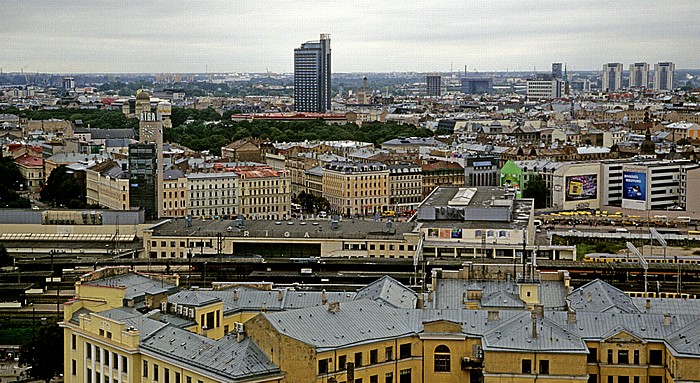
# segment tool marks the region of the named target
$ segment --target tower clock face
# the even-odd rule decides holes
[[[155,130],[152,128],[143,128],[143,132],[145,137],[154,137],[155,135]]]

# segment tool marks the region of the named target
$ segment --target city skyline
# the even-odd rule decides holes
[[[8,17],[0,35],[5,43],[0,48],[0,67],[6,72],[94,73],[115,72],[145,73],[152,72],[293,72],[293,59],[289,51],[320,33],[329,33],[334,39],[334,72],[462,71],[466,66],[469,71],[548,71],[552,62],[565,62],[570,70],[599,70],[605,62],[675,62],[677,68],[700,68],[700,58],[693,52],[700,27],[695,21],[700,13],[700,3],[693,1],[665,3],[651,1],[602,3],[563,1],[531,4],[514,1],[503,1],[496,3],[449,1],[438,2],[418,1],[402,9],[387,1],[364,1],[339,4],[308,0],[281,4],[268,1],[231,3],[214,1],[205,3],[173,2],[150,2],[131,7],[130,3],[56,2],[3,2],[0,6]]]

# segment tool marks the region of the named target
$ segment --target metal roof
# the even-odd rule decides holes
[[[588,311],[601,312],[612,311],[626,313],[635,313],[640,311],[632,302],[631,298],[621,290],[616,288],[598,279],[586,284],[576,289],[569,295],[567,299],[571,308],[577,311]]]
[[[388,306],[371,300],[359,300],[341,303],[337,312],[332,312],[325,306],[283,312],[263,314],[273,327],[282,334],[316,347],[320,350],[338,348],[385,339],[391,339],[414,334],[413,329],[402,319],[399,311]]]
[[[527,350],[542,352],[572,352],[587,353],[588,349],[580,336],[560,326],[550,319],[544,317],[535,319],[536,335],[532,331],[533,322],[529,312],[524,312],[506,321],[497,327],[483,334],[483,349],[491,351],[504,351]]]
[[[173,361],[175,366],[183,364],[218,375],[229,381],[247,380],[256,377],[281,373],[279,367],[273,364],[249,337],[238,342],[234,336],[226,336],[218,341],[207,338],[173,326],[165,326],[140,343],[140,348],[145,351],[157,354],[162,360]]]
[[[387,275],[381,278],[360,289],[354,299],[356,300],[363,299],[369,299],[382,302],[397,308],[416,308],[417,295],[414,291]]]

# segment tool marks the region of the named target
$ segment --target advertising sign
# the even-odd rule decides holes
[[[566,177],[565,194],[565,201],[571,201],[593,199],[597,199],[597,175],[581,175],[579,176],[574,176]]]
[[[623,199],[638,201],[646,201],[646,173],[639,172],[623,171]]]

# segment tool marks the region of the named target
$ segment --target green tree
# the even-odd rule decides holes
[[[45,185],[40,192],[41,200],[45,202],[50,203],[56,206],[62,205],[72,207],[80,207],[81,203],[84,203],[84,197],[80,187],[71,172],[70,174],[66,165],[61,165],[52,171]]]
[[[0,181],[0,207],[9,208],[24,208],[32,206],[29,200],[20,196],[17,191],[21,189],[21,185],[24,185],[25,180],[15,162],[10,158],[0,158]]]
[[[543,179],[539,175],[535,175],[530,178],[522,192],[522,196],[525,198],[534,198],[535,208],[546,208],[546,196],[549,195],[549,190],[546,185]]]
[[[49,383],[52,378],[63,372],[63,332],[57,322],[53,321],[40,327],[35,336],[21,347],[20,364],[24,366],[31,366],[30,372],[30,376],[35,379],[39,379]]]

